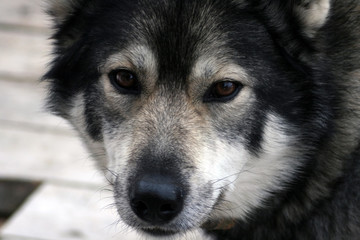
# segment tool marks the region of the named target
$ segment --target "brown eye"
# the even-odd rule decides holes
[[[204,97],[204,102],[212,102],[210,101],[224,102],[232,100],[239,92],[242,86],[239,82],[231,81],[220,81],[215,83],[214,83],[207,92]]]
[[[112,72],[108,75],[113,85],[123,94],[138,94],[140,89],[139,90],[139,86],[137,78],[133,72],[126,70],[117,70]]]
[[[220,97],[224,97],[228,96],[232,94],[236,91],[237,87],[237,85],[233,82],[227,81],[223,81],[225,82],[219,82],[215,84],[213,92],[216,96]]]

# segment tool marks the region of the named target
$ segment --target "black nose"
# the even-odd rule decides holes
[[[151,175],[146,175],[136,182],[130,190],[130,195],[131,207],[134,212],[140,219],[153,224],[163,224],[168,222],[175,218],[181,211],[183,207],[184,199],[183,192],[181,187],[172,177],[155,174]]]

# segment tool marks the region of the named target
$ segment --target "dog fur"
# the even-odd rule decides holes
[[[48,12],[54,19],[54,59],[44,79],[50,83],[48,105],[54,113],[70,121],[80,134],[97,163],[114,188],[114,199],[120,216],[125,223],[149,236],[168,237],[178,236],[200,228],[213,239],[273,239],[359,239],[360,233],[360,0],[293,0],[289,1],[249,0],[118,0],[62,0],[49,2]],[[175,184],[181,195],[183,207],[175,217],[165,223],[141,219],[134,211],[131,198],[134,186],[149,175],[156,176],[157,184]],[[115,78],[124,71],[137,79],[135,87],[130,90],[117,85]],[[217,83],[233,84],[237,90],[224,97],[214,93]]]

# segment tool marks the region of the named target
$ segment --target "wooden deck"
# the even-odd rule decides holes
[[[10,218],[0,221],[0,240],[41,240],[88,239],[100,240],[113,239],[141,239],[133,233],[128,233],[117,220],[116,210],[111,206],[112,200],[110,192],[105,191],[107,184],[97,172],[92,161],[86,153],[76,135],[65,121],[59,118],[52,116],[44,111],[45,85],[39,81],[46,68],[46,64],[49,60],[50,46],[47,16],[43,13],[41,4],[43,0],[1,0],[0,5],[0,181],[21,179],[25,181],[33,181],[40,182],[40,186]],[[0,204],[10,195],[0,191]]]

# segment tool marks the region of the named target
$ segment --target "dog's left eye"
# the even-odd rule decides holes
[[[140,88],[136,75],[132,72],[127,70],[121,69],[120,70],[116,70],[111,72],[109,76],[111,82],[121,94],[137,94],[140,92]]]
[[[213,101],[224,102],[232,100],[239,92],[241,90],[242,86],[240,83],[228,80],[224,81],[220,81],[213,84],[207,92],[204,97],[204,102],[209,102]]]

